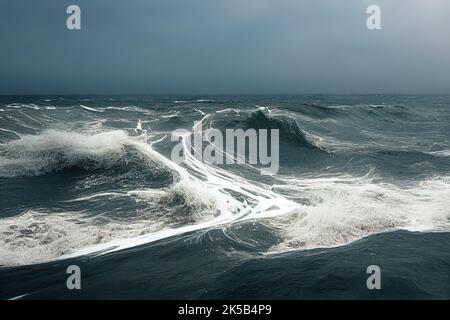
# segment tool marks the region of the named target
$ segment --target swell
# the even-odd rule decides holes
[[[312,135],[308,133],[300,127],[296,119],[286,114],[276,114],[265,108],[259,108],[258,110],[249,112],[237,112],[232,109],[227,109],[222,112],[216,113],[212,119],[212,125],[218,129],[222,130],[230,128],[235,129],[241,129],[245,130],[249,129],[253,129],[257,130],[262,129],[279,129],[280,142],[289,144],[298,148],[314,150],[315,151],[324,151],[322,147],[318,145]]]

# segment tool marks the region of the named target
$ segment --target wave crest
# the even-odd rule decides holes
[[[42,132],[38,135],[24,135],[19,139],[10,141],[0,145],[0,177],[10,177],[28,175],[41,175],[46,173],[58,171],[62,169],[74,167],[80,167],[86,169],[108,168],[123,160],[125,152],[124,146],[129,138],[125,132],[120,130],[90,134],[86,134],[49,129]]]

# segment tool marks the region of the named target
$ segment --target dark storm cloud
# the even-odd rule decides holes
[[[345,0],[145,0],[114,1],[108,0],[38,1],[3,0],[0,6],[0,94],[23,93],[110,93],[341,93],[450,93],[450,3],[446,0],[375,0],[371,1]],[[71,4],[80,5],[82,13],[82,31],[70,31],[66,29],[66,7]],[[366,7],[371,4],[379,4],[382,10],[382,30],[370,31],[366,28]]]

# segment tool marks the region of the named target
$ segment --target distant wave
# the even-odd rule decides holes
[[[92,108],[87,106],[81,105],[80,106],[81,108],[88,111],[97,112],[103,112],[106,110],[103,108]]]
[[[294,118],[284,114],[271,114],[264,109],[260,109],[250,112],[237,112],[232,109],[226,109],[219,112],[218,117],[223,116],[223,118],[214,119],[214,124],[218,129],[233,128],[240,128],[244,130],[251,129],[278,129],[280,134],[280,140],[287,142],[292,143],[301,148],[306,148],[318,151],[325,151],[324,148],[317,143],[317,138],[302,129]]]
[[[265,111],[259,110],[253,113],[252,113],[250,118],[246,120],[246,128],[263,129],[279,129],[281,139],[294,142],[299,146],[305,147],[313,149],[322,149],[317,145],[315,144],[305,131],[301,129],[295,119],[291,117],[285,116],[276,116],[268,115]]]
[[[194,103],[215,103],[216,101],[217,100],[205,99],[198,99],[196,100],[176,100],[172,101],[176,104]]]
[[[304,102],[301,106],[295,107],[285,107],[284,109],[309,117],[312,119],[335,119],[362,118],[369,116],[376,116],[377,120],[381,121],[388,120],[392,120],[392,117],[399,118],[407,116],[412,116],[407,107],[398,105],[381,104],[377,105],[362,104],[348,105],[325,105],[315,102]]]
[[[450,149],[446,149],[448,150],[442,150],[438,151],[428,152],[427,153],[434,156],[443,157],[450,157]]]

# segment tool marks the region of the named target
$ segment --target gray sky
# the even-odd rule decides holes
[[[450,93],[450,0],[183,0],[38,0],[2,0],[0,6],[0,94],[166,94],[199,93],[238,94],[266,93]],[[66,7],[75,3],[81,7],[82,30],[77,31],[66,30]],[[366,9],[371,3],[381,6],[382,30],[369,31],[366,27]]]

